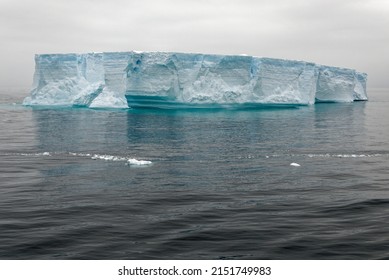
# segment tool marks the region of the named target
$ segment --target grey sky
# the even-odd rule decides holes
[[[357,69],[369,74],[368,87],[389,87],[389,0],[381,0],[225,0],[49,0],[0,0],[0,86],[31,86],[34,69],[34,53],[53,53],[142,50],[149,51],[170,51],[225,54],[246,54],[259,56],[310,61],[323,64]]]

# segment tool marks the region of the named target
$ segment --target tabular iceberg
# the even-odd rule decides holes
[[[350,69],[326,66],[308,62],[256,57],[241,55],[220,55],[154,52],[133,52],[113,52],[78,54],[44,54],[35,56],[36,64],[33,87],[29,97],[24,98],[24,105],[73,106],[96,108],[127,108],[131,106],[162,106],[177,104],[192,106],[205,106],[237,104],[289,104],[308,105],[317,102],[351,102],[357,100],[367,100],[366,85],[367,74]]]

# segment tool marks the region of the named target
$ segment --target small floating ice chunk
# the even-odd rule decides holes
[[[289,165],[291,166],[298,167],[302,166],[299,164],[294,162]]]
[[[45,156],[50,156],[50,153],[48,152],[43,152],[42,155]]]
[[[151,161],[143,160],[132,159],[128,159],[127,163],[130,165],[139,165],[137,166],[145,165],[149,165],[153,163]]]

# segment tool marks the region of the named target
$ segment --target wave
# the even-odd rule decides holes
[[[3,155],[17,155],[29,157],[35,157],[48,156],[52,156],[52,153],[48,152],[40,152],[36,153],[6,153]]]
[[[4,154],[7,155],[16,155],[28,157],[46,157],[58,155],[61,156],[67,155],[69,156],[84,157],[89,158],[93,160],[116,161],[120,161],[125,162],[126,165],[133,166],[143,166],[152,165],[153,163],[152,161],[137,159],[136,158],[119,156],[104,154],[79,153],[73,152],[50,152],[44,151],[46,152],[32,153],[14,153]]]
[[[376,210],[377,207],[381,211],[385,211],[388,209],[389,203],[389,199],[381,199],[375,198],[373,199],[369,199],[357,202],[336,206],[327,207],[326,209],[321,212],[326,213],[335,213],[339,215],[340,214],[353,214],[355,215],[359,213],[359,212],[363,212]]]
[[[110,155],[103,155],[95,154],[90,158],[94,160],[95,160],[99,159],[109,161],[127,161],[125,162],[129,165],[139,165],[137,166],[145,165],[149,165],[153,163],[150,161],[144,160],[140,160],[133,158],[129,158],[116,156]]]
[[[97,160],[114,161],[121,161],[126,162],[126,165],[142,166],[147,165],[151,165],[152,163],[151,161],[145,160],[140,160],[133,158],[117,156],[113,155],[101,154],[93,154],[75,153],[69,152],[69,154],[74,156],[89,157],[93,160]]]
[[[271,158],[277,158],[298,157],[319,158],[369,158],[382,157],[389,156],[389,153],[377,153],[371,154],[367,153],[359,154],[355,154],[349,153],[351,154],[329,153],[320,153],[316,154],[312,153],[286,153],[282,154],[283,153],[279,154],[255,155],[251,154],[243,156],[239,156],[238,159],[252,159],[264,157],[268,159]]]

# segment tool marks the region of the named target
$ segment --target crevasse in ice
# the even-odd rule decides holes
[[[317,102],[351,102],[357,100],[367,100],[366,85],[367,74],[350,69],[320,65],[308,62],[256,57],[241,55],[220,55],[156,52],[133,52],[113,52],[78,54],[44,54],[35,56],[36,64],[33,87],[29,96],[24,101],[24,105],[77,106],[95,108],[127,108],[131,106],[144,105],[157,106],[165,104],[209,105],[238,104],[289,104],[308,105]]]

